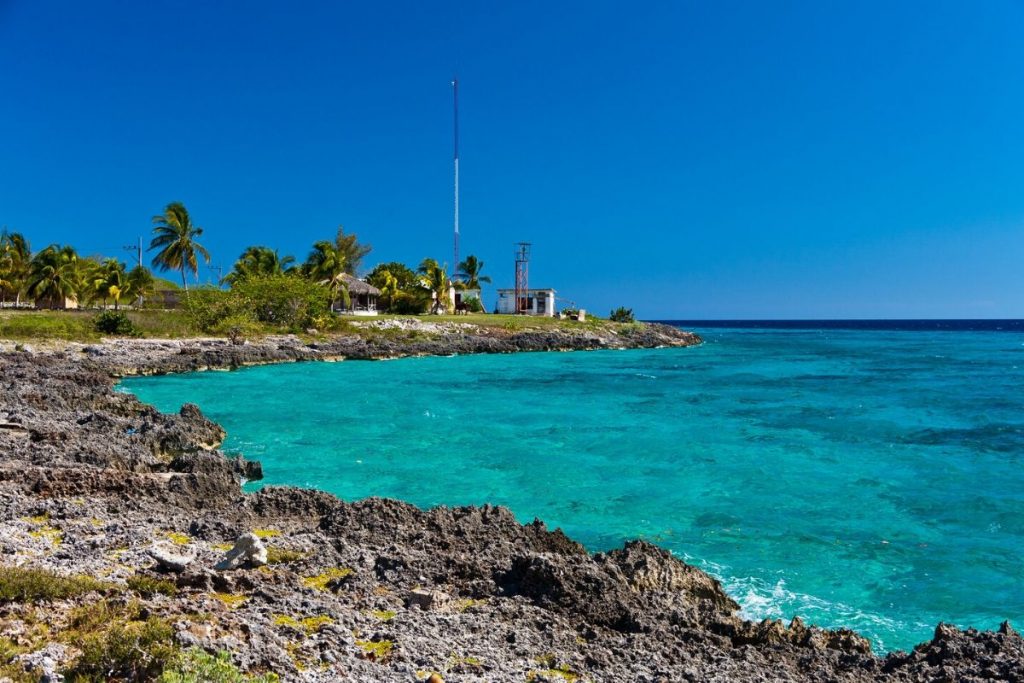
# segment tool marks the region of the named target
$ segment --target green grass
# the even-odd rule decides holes
[[[0,603],[20,603],[71,598],[95,591],[104,592],[111,590],[113,585],[85,575],[62,576],[48,570],[18,567],[0,566]]]
[[[100,336],[94,329],[92,323],[92,314],[70,311],[2,311],[0,315],[0,338],[21,341],[45,340],[88,341],[98,340]]]
[[[618,329],[624,326],[588,315],[587,320],[580,322],[555,318],[490,314],[450,315],[421,315],[417,316],[385,314],[371,318],[341,318],[333,331],[316,336],[322,338],[337,334],[356,334],[371,339],[382,337],[413,340],[422,333],[365,328],[354,324],[376,320],[405,319],[414,318],[425,323],[463,323],[491,329],[499,329],[511,333],[526,331],[559,329],[578,330]],[[0,339],[16,341],[59,341],[98,342],[103,336],[94,329],[93,321],[98,312],[93,310],[42,311],[26,310],[0,310]],[[126,314],[142,338],[180,338],[209,336],[196,327],[183,310],[125,310]],[[264,326],[260,334],[276,334],[282,331]]]
[[[221,651],[215,657],[199,648],[190,648],[179,653],[159,678],[157,683],[275,683],[280,680],[275,674],[249,675],[242,673],[231,661],[230,653]]]
[[[172,582],[165,580],[142,575],[136,575],[127,579],[127,584],[129,588],[144,597],[150,597],[155,594],[161,594],[169,596],[174,596],[177,592],[177,586]]]

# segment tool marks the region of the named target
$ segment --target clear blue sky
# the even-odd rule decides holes
[[[458,2],[64,2],[0,0],[0,224],[27,233],[35,246],[71,241],[84,253],[114,254],[149,230],[149,219],[172,199],[187,203],[217,264],[228,267],[247,244],[267,244],[300,257],[341,223],[375,246],[369,261],[451,259],[451,74],[457,68],[461,80],[463,253],[477,253],[499,286],[512,286],[514,241],[534,242],[531,280],[599,313],[623,303],[644,317],[1024,317],[1024,4],[1002,0],[983,2]]]

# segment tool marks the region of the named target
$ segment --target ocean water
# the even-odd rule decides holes
[[[905,649],[929,638],[938,620],[993,629],[1004,617],[1024,625],[1024,332],[941,328],[857,329],[693,326],[707,341],[696,348],[402,359],[397,361],[286,365],[127,380],[121,386],[167,412],[193,401],[229,431],[224,448],[263,461],[267,483],[317,487],[347,499],[386,495],[423,506],[497,503],[509,506],[523,522],[539,517],[595,550],[611,549],[629,538],[645,537],[719,577],[750,618],[799,616],[818,625],[859,629],[881,650]]]

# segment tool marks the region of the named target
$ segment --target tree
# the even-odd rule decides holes
[[[138,305],[141,305],[149,295],[155,291],[155,280],[150,270],[143,265],[136,265],[127,275],[127,281]]]
[[[457,271],[457,277],[462,281],[464,289],[477,290],[481,289],[481,282],[491,283],[491,278],[480,274],[484,266],[484,262],[479,260],[473,255],[468,255],[465,260],[458,264]]]
[[[334,242],[337,251],[341,254],[345,264],[345,272],[351,275],[355,276],[362,264],[363,259],[372,251],[372,246],[359,244],[355,233],[348,235],[345,234],[343,226],[339,226]]]
[[[257,277],[277,276],[292,272],[295,258],[291,256],[280,257],[277,250],[273,250],[265,246],[249,246],[241,255],[234,265],[232,272],[223,279],[232,286],[246,279]]]
[[[367,282],[380,290],[379,306],[385,311],[389,311],[393,306],[396,300],[401,294],[397,278],[391,274],[389,270],[375,270],[373,275],[367,278]]]
[[[0,233],[0,279],[5,283],[0,285],[0,300],[6,301],[8,293],[14,297],[16,305],[20,305],[21,295],[27,286],[32,256],[29,243],[22,234],[5,230]]]
[[[197,254],[201,255],[207,263],[211,262],[209,252],[195,239],[203,234],[203,229],[193,224],[187,209],[181,202],[172,202],[165,207],[164,213],[153,217],[152,221],[154,225],[153,231],[155,235],[148,249],[160,249],[152,262],[154,267],[159,268],[163,271],[176,270],[181,272],[182,284],[187,296],[188,290],[186,278],[186,270],[190,270],[194,276],[198,276],[198,263]]]
[[[451,284],[446,271],[436,260],[428,258],[422,261],[418,269],[421,275],[421,285],[430,291],[432,298],[431,313],[438,314],[448,311],[449,289]]]
[[[103,300],[105,305],[108,296],[114,300],[114,308],[118,311],[120,299],[131,290],[131,284],[124,264],[115,258],[108,258],[101,263],[93,282],[95,291]]]
[[[417,273],[404,264],[397,262],[390,262],[377,265],[370,273],[366,281],[379,287],[374,280],[378,273],[386,271],[396,279],[398,287],[401,291],[408,292],[420,287],[420,279]]]
[[[636,320],[632,309],[623,307],[619,307],[611,311],[609,318],[609,321],[623,323],[632,323]]]
[[[26,291],[38,303],[48,304],[52,308],[56,308],[63,300],[70,299],[77,300],[78,294],[76,288],[78,256],[72,247],[53,244],[36,254],[30,262]]]
[[[331,306],[340,298],[346,307],[350,304],[348,289],[345,277],[348,273],[346,266],[345,255],[334,242],[324,240],[315,243],[312,250],[303,266],[303,270],[310,279],[327,287],[331,294]]]

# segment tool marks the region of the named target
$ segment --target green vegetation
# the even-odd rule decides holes
[[[632,310],[624,307],[620,307],[610,312],[609,321],[620,323],[631,323],[635,322],[635,317]]]
[[[349,568],[331,568],[321,574],[302,578],[301,582],[303,586],[321,591],[327,591],[332,583],[340,581],[354,574],[353,570]]]
[[[17,306],[21,304],[21,295],[27,286],[28,278],[30,270],[31,250],[29,243],[22,234],[9,232],[5,229],[0,234],[0,303],[5,303],[12,298]]]
[[[379,620],[384,622],[391,621],[397,614],[397,612],[393,610],[370,610],[370,615]]]
[[[309,636],[319,631],[323,626],[335,623],[333,619],[325,615],[321,615],[297,619],[287,615],[278,614],[273,616],[273,623],[276,625],[292,628],[296,630],[303,631]]]
[[[93,592],[109,592],[114,589],[113,585],[85,575],[62,576],[48,570],[31,568],[0,566],[0,603],[26,603],[70,598]]]
[[[175,545],[184,546],[188,545],[192,541],[188,535],[178,532],[170,531],[165,533],[166,537]]]
[[[472,609],[486,604],[486,599],[482,599],[464,598],[465,599],[460,599],[455,602],[455,609],[459,612],[465,612]]]
[[[225,283],[234,286],[250,278],[257,277],[270,277],[293,273],[295,260],[294,256],[287,256],[281,257],[277,251],[265,246],[251,246],[246,249],[235,263],[232,271],[224,279]]]
[[[457,276],[464,289],[481,289],[481,283],[491,283],[491,278],[481,274],[485,263],[473,255],[468,255],[466,259],[457,265]]]
[[[448,312],[449,299],[448,294],[451,283],[445,268],[434,259],[428,258],[422,261],[418,269],[421,279],[422,286],[429,292],[431,300],[430,312],[435,315]]]
[[[380,662],[387,660],[393,652],[395,647],[395,642],[388,640],[382,640],[378,641],[368,640],[355,640],[356,646],[363,650],[367,658]]]
[[[93,321],[93,325],[97,332],[121,336],[138,336],[138,332],[135,328],[130,318],[123,312],[117,310],[113,311],[106,310],[102,312],[95,317]]]
[[[168,596],[174,596],[177,592],[177,587],[173,582],[142,575],[136,575],[127,579],[127,586],[132,590],[144,597],[150,597],[156,594],[160,594]]]
[[[231,661],[230,653],[223,651],[214,656],[199,648],[190,648],[178,653],[157,681],[161,683],[277,683],[280,679],[276,674],[248,675],[241,672]]]
[[[248,596],[240,594],[236,594],[217,592],[215,592],[209,595],[231,609],[235,609],[243,603],[248,600]]]
[[[274,333],[353,333],[373,338],[387,331],[351,325],[333,313],[337,304],[351,302],[348,290],[371,248],[340,227],[333,239],[315,241],[307,258],[300,265],[294,257],[262,245],[247,246],[218,285],[188,289],[189,273],[197,277],[201,260],[209,261],[209,254],[199,241],[203,232],[182,202],[171,202],[152,220],[154,236],[148,248],[154,252],[153,267],[180,275],[180,286],[156,276],[141,264],[130,269],[117,258],[81,257],[71,245],[52,244],[35,253],[22,233],[0,232],[0,338],[18,340],[62,340],[92,342],[106,335],[177,338],[205,335],[227,336],[233,341]],[[379,263],[365,280],[379,289],[378,310],[390,315],[434,314],[433,321],[448,320],[451,287],[469,293],[492,280],[483,273],[484,262],[470,254],[455,266],[454,276],[437,259],[425,258],[415,270],[400,262]],[[463,297],[458,313],[470,313],[451,320],[514,332],[568,325],[556,319],[485,315],[485,305],[476,295]],[[631,311],[620,309],[612,313],[615,320],[632,321]],[[95,316],[74,309],[109,307],[114,309]],[[18,310],[27,302],[52,312]],[[589,319],[582,324],[596,329],[599,322]],[[8,310],[1,305],[12,302],[18,306]]]
[[[114,680],[151,680],[160,675],[178,652],[173,642],[173,629],[169,623],[158,617],[149,615],[136,602],[123,605],[104,600],[73,609],[68,629],[60,638],[82,652],[65,674],[71,681],[96,682]]]
[[[253,532],[258,538],[263,539],[267,539],[279,537],[282,535],[282,532],[276,529],[266,528],[256,528]]]
[[[558,664],[556,657],[552,654],[545,654],[534,659],[538,664],[545,668],[541,670],[530,671],[527,676],[527,681],[535,681],[539,676],[543,676],[547,680],[551,680],[558,679],[573,683],[580,680],[580,675],[572,670],[567,664]]]
[[[267,561],[268,565],[286,564],[300,561],[308,557],[307,553],[281,548],[274,546],[267,547]]]
[[[194,225],[187,209],[181,202],[172,202],[166,206],[163,214],[152,217],[154,237],[149,248],[159,250],[153,261],[153,266],[165,271],[170,270],[178,270],[181,274],[182,285],[187,295],[188,291],[186,272],[191,271],[194,275],[198,275],[198,263],[197,254],[202,256],[207,264],[211,260],[207,250],[195,240],[204,233],[202,228]]]

